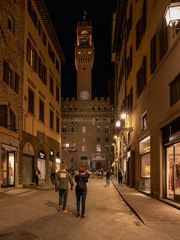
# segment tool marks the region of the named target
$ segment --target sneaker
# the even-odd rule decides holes
[[[85,218],[85,215],[82,215],[81,218]]]
[[[61,211],[64,213],[67,213],[67,210],[66,209]]]
[[[78,211],[76,215],[78,218],[80,215],[80,213]]]

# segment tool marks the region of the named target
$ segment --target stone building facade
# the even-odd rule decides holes
[[[64,60],[64,55],[43,1],[39,0],[8,1],[2,0],[0,10],[0,108],[0,180],[1,187],[10,187],[14,186],[18,187],[33,184],[33,172],[35,167],[39,168],[41,172],[41,181],[44,182],[49,179],[50,169],[54,164],[58,168],[60,164],[61,150],[61,107],[60,103],[61,95],[61,65]]]
[[[164,16],[165,11],[170,1],[150,1],[146,0],[132,1],[119,0],[117,3],[116,15],[114,25],[114,40],[113,45],[116,77],[115,75],[115,105],[116,119],[122,122],[122,127],[116,129],[117,137],[116,143],[118,163],[125,173],[127,185],[134,187],[145,193],[157,198],[165,199],[180,202],[180,102],[180,65],[176,63],[180,60],[180,31],[177,31],[167,26]],[[126,113],[125,117],[122,121],[121,116],[122,112]],[[124,131],[123,128],[127,129],[133,127],[133,131]]]
[[[62,162],[66,164],[68,168],[73,168],[75,169],[82,165],[86,166],[86,168],[96,170],[101,168],[106,169],[111,166],[113,159],[113,155],[112,146],[114,130],[113,119],[113,109],[109,98],[98,97],[92,98],[92,70],[94,59],[94,47],[91,22],[87,22],[85,14],[83,17],[83,21],[77,23],[77,38],[75,46],[75,65],[77,73],[77,96],[74,98],[63,98],[62,101]]]

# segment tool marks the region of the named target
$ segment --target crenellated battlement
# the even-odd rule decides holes
[[[95,97],[90,101],[95,102],[93,101],[98,102],[109,102],[110,100],[110,98],[108,97]],[[62,97],[61,100],[63,102],[68,102],[66,103],[71,102],[72,103],[73,102],[77,102],[75,101],[79,102],[78,101],[75,97]],[[83,103],[90,102],[88,100]]]

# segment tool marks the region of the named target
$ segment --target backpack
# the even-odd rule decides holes
[[[86,185],[82,177],[79,177],[77,184],[77,189],[80,191],[85,191],[86,189]]]

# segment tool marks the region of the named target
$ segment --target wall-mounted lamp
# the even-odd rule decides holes
[[[131,127],[121,127],[121,121],[117,120],[115,123],[116,130],[117,129],[121,130],[119,131],[123,131],[132,132],[133,130],[133,128]]]
[[[179,22],[180,24],[180,2],[172,2],[174,3],[170,3],[167,7],[164,15],[166,20],[167,26],[169,26],[173,28],[174,29],[180,29]]]

